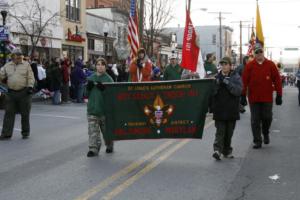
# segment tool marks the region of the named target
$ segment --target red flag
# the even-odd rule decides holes
[[[187,10],[186,13],[186,22],[183,41],[182,57],[182,61],[181,66],[186,69],[188,69],[194,72],[196,71],[197,67],[198,58],[199,54],[199,48],[196,43],[196,32],[190,18],[190,14]]]

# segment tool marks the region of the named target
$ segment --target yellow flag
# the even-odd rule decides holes
[[[260,43],[263,47],[264,45],[264,39],[262,27],[260,15],[258,3],[257,2],[256,18],[256,43]]]

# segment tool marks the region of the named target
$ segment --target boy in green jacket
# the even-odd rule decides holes
[[[93,157],[98,155],[101,145],[101,137],[100,132],[104,133],[105,131],[104,99],[103,94],[105,87],[102,83],[107,82],[113,82],[113,80],[106,72],[106,68],[107,64],[105,59],[101,58],[96,61],[96,72],[88,78],[87,91],[88,100],[87,109],[88,126],[89,142],[89,150],[86,157]],[[105,141],[106,149],[106,153],[113,153],[113,141]]]

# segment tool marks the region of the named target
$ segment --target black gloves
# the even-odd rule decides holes
[[[278,94],[277,95],[275,100],[276,104],[277,105],[282,105],[282,96]]]
[[[139,69],[143,68],[143,64],[140,59],[137,59],[137,66]]]
[[[99,90],[104,91],[105,89],[105,85],[104,85],[100,82],[88,81],[87,86],[87,90],[90,91],[92,90],[95,85]]]
[[[87,90],[90,91],[91,91],[94,86],[95,85],[93,81],[88,81],[87,86]]]
[[[31,95],[32,93],[33,95],[33,88],[31,87],[27,87],[27,94]]]
[[[247,101],[247,100],[245,95],[241,95],[240,104],[244,106],[246,106],[248,104]]]
[[[231,77],[224,77],[222,82],[227,85],[229,84],[229,78]]]
[[[96,86],[99,90],[104,91],[105,89],[105,84],[104,86],[101,82],[97,82]]]
[[[217,83],[220,84],[228,85],[229,83],[229,81],[230,77],[222,75],[221,75],[217,77]]]

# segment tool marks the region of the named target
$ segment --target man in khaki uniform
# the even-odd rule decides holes
[[[12,61],[4,65],[0,70],[0,81],[7,79],[8,94],[7,92],[6,99],[5,112],[0,140],[7,140],[12,137],[15,119],[15,115],[18,111],[21,115],[22,135],[24,139],[28,138],[30,133],[30,125],[29,121],[31,106],[31,96],[33,92],[34,81],[35,81],[33,73],[31,67],[27,61],[23,61],[22,51],[17,48],[12,51]]]

